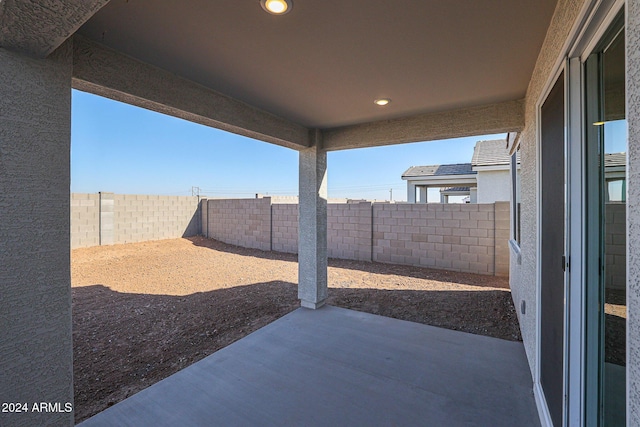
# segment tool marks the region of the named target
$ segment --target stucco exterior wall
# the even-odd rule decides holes
[[[627,210],[627,227],[628,232],[627,247],[627,301],[628,305],[627,332],[627,382],[628,386],[627,425],[631,426],[640,425],[640,0],[627,0],[626,7],[627,96],[626,102],[628,129],[628,162],[627,177],[628,181]]]
[[[70,139],[72,62],[70,43],[65,43],[46,59],[38,60],[0,49],[0,174],[0,305],[0,402],[52,402],[73,403],[73,391],[70,264],[70,194]],[[25,413],[0,413],[0,426],[73,425],[72,412],[44,413],[31,412]]]
[[[511,200],[510,199],[510,175],[508,170],[501,171],[478,171],[477,176],[477,203],[491,203]]]
[[[537,274],[537,179],[537,146],[536,133],[537,127],[536,108],[545,86],[553,73],[555,63],[561,55],[563,46],[583,5],[584,0],[559,0],[546,36],[537,59],[527,91],[525,102],[525,126],[520,135],[521,169],[521,229],[522,233],[520,245],[521,263],[511,262],[511,284],[512,296],[518,313],[525,349],[533,377],[536,364],[536,318],[537,292],[536,288]],[[521,314],[520,309],[523,300],[526,304],[526,314]],[[512,252],[512,258],[516,253]]]

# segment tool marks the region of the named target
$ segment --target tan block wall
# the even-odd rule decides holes
[[[199,233],[199,222],[197,213],[198,207],[198,197],[186,196],[129,195],[115,195],[114,197],[114,243],[127,243],[192,236]]]
[[[71,221],[70,231],[71,235],[71,248],[89,247],[99,245],[100,240],[99,227],[99,194],[75,193],[71,195],[70,203]]]
[[[606,288],[626,290],[626,203],[608,203],[605,208],[605,248],[606,264],[605,268],[606,280]]]
[[[332,258],[349,259],[365,261],[372,261],[372,206],[370,202],[363,203],[346,204],[328,204],[327,213],[327,242],[328,256]]]
[[[227,243],[244,247],[266,250],[271,250],[271,201],[269,197],[254,199],[232,199],[208,200],[208,214],[207,237]]]
[[[328,257],[335,258],[394,263],[493,275],[509,275],[508,239],[509,235],[509,202],[501,202],[495,204],[374,204],[364,203],[329,203],[327,210],[327,235]],[[298,204],[272,204],[269,198],[260,199],[208,200],[206,225],[203,229],[203,234],[223,242],[241,246],[292,253],[298,253]]]
[[[495,204],[374,204],[364,202],[329,204],[327,210],[327,231],[328,257],[403,264],[485,274],[508,275],[509,202],[500,202]],[[126,243],[183,237],[200,233],[223,242],[245,247],[293,253],[298,251],[298,204],[271,204],[271,198],[245,199],[215,199],[202,201],[202,210],[198,212],[198,200],[194,197],[134,195],[110,195],[113,200],[113,222],[108,231],[113,230],[113,243]],[[100,203],[98,194],[74,194],[71,201],[72,235],[72,247],[94,246],[100,244]]]
[[[73,193],[71,197],[71,249],[106,244],[129,243],[152,240],[167,239],[197,235],[200,231],[200,219],[198,213],[198,197],[184,196],[124,195],[115,195],[111,193],[103,193],[109,200],[109,212],[102,212],[103,223],[101,225],[100,194]]]
[[[298,249],[298,204],[274,204],[272,207],[272,250],[281,252],[292,253],[297,253]]]
[[[349,259],[371,261],[371,203],[345,204],[329,203],[327,209],[327,244],[328,256],[332,258]],[[272,250],[291,253],[297,253],[298,247],[298,204],[273,204],[272,209]]]
[[[510,202],[496,202],[495,205],[495,270],[494,274],[497,276],[509,276],[510,262],[509,242],[510,236]]]
[[[494,204],[374,204],[373,209],[373,261],[403,264],[483,274],[495,274],[495,242],[494,211]]]

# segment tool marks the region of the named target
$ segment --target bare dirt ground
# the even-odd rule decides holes
[[[79,422],[224,347],[299,307],[297,296],[297,259],[295,255],[240,248],[200,237],[78,249],[72,251],[73,330],[74,348],[75,421]],[[506,278],[384,264],[330,259],[329,276],[329,304],[355,310],[510,340],[522,340]]]

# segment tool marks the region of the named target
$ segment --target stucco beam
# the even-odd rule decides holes
[[[196,83],[169,72],[129,57],[79,35],[74,35],[74,48],[73,87],[77,89],[187,120],[252,138],[298,150],[309,146],[309,129],[214,91]]]
[[[109,0],[0,0],[0,47],[42,58],[46,57],[58,47],[73,34],[92,16],[102,7],[107,4]]]
[[[521,131],[524,127],[524,100],[510,101],[454,110],[426,114],[403,118],[381,121],[325,130],[323,134],[326,151],[388,145],[462,137]]]

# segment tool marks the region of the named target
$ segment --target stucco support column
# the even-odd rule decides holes
[[[640,0],[626,0],[626,110],[628,126],[627,217],[627,300],[628,304],[627,331],[627,425],[634,426],[640,425]]]
[[[70,43],[64,43],[46,59],[37,59],[0,48],[0,402],[18,402],[32,404],[40,402],[61,403],[61,412],[33,412],[30,405],[28,413],[0,413],[0,426],[73,425],[73,415],[64,404],[73,404],[73,390],[70,264],[70,142],[72,51]]]
[[[428,187],[426,186],[421,186],[419,187],[420,195],[420,203],[427,203],[427,193]]]
[[[477,188],[475,187],[471,187],[470,190],[470,203],[475,204],[477,203]]]
[[[299,151],[299,211],[298,244],[298,295],[303,307],[315,309],[324,305],[327,295],[327,159],[326,152],[322,147],[322,136],[320,130],[315,130],[312,136],[313,146]]]
[[[407,202],[410,203],[416,203],[416,185],[408,181],[407,182]]]

